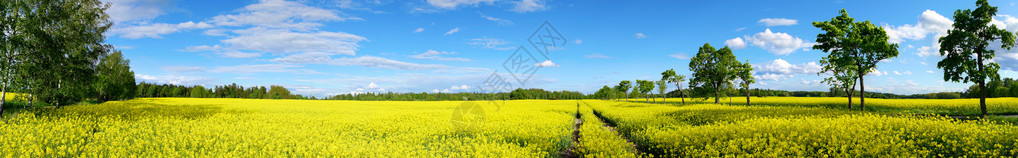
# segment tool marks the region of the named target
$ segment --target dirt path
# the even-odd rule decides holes
[[[614,132],[618,135],[622,137],[635,151],[632,151],[638,155],[643,155],[644,152],[640,150],[640,148],[626,135],[618,132],[616,123],[607,119],[600,114],[601,113],[596,110],[592,109],[593,115],[598,118],[598,120],[602,122],[607,130]]]
[[[581,115],[579,111],[579,104],[577,104],[577,111],[575,115],[574,122],[574,129],[572,133],[572,141],[569,147],[568,147],[564,150],[560,152],[561,157],[568,158],[576,158],[581,156],[576,152],[576,147],[579,142],[580,134],[580,128],[582,127],[583,121],[581,118]]]

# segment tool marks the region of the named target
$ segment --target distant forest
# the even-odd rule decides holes
[[[517,89],[510,92],[490,93],[470,93],[466,92],[456,93],[431,93],[427,92],[413,93],[400,93],[394,92],[376,93],[372,92],[355,94],[342,94],[320,98],[298,94],[294,94],[284,87],[275,85],[267,87],[263,86],[244,87],[236,84],[224,85],[211,87],[197,86],[188,86],[169,84],[155,84],[142,82],[138,84],[136,97],[174,97],[197,98],[237,98],[260,99],[301,99],[324,100],[354,100],[371,101],[380,100],[403,101],[436,101],[459,100],[498,100],[505,99],[509,100],[532,99],[566,100],[571,99],[603,99],[608,97],[603,94],[585,94],[574,91],[549,91],[541,89]],[[978,86],[974,85],[963,92],[940,92],[936,93],[904,95],[888,93],[866,93],[867,98],[887,98],[944,99],[967,98],[978,98]],[[847,96],[845,92],[836,90],[828,91],[794,91],[763,89],[751,89],[751,95],[758,97],[843,97]],[[987,93],[987,97],[1018,97],[1018,80],[1006,78],[1002,80],[989,82],[986,87],[992,90]],[[661,94],[649,94],[631,93],[628,98],[661,97]],[[740,94],[746,94],[744,88],[729,92],[729,96],[736,96]],[[673,98],[679,97],[678,91],[674,90],[664,94],[668,97]],[[860,96],[857,91],[853,96]]]

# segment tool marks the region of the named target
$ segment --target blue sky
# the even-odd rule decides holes
[[[953,11],[974,8],[974,1],[935,0],[893,1],[730,1],[719,2],[641,1],[473,0],[386,1],[382,0],[294,1],[271,0],[213,1],[169,0],[105,0],[113,4],[108,12],[116,26],[107,33],[107,40],[128,57],[139,81],[191,85],[218,85],[234,83],[247,86],[284,85],[296,93],[321,97],[336,94],[374,92],[477,92],[490,75],[510,76],[502,65],[520,46],[530,46],[527,38],[547,20],[565,38],[564,45],[550,48],[546,61],[533,63],[541,68],[524,84],[515,83],[512,87],[570,90],[591,93],[604,85],[615,85],[619,80],[659,79],[662,71],[670,68],[688,76],[688,59],[705,42],[717,47],[731,46],[740,61],[748,61],[756,67],[757,88],[826,91],[828,86],[820,84],[816,62],[825,53],[809,49],[820,30],[812,26],[809,22],[830,20],[844,7],[855,20],[868,20],[887,29],[892,42],[899,43],[899,56],[879,64],[876,72],[866,77],[867,90],[903,94],[949,91],[961,91],[969,84],[942,82],[943,72],[935,67],[940,58],[935,41],[951,27]],[[994,1],[990,4],[1000,7],[993,23],[1012,32],[1018,31],[1018,0]],[[1001,77],[1018,77],[1018,51],[1001,50],[994,60],[1002,65]]]

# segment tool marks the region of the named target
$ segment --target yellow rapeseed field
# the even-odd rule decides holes
[[[620,123],[620,131],[627,135],[644,151],[663,157],[717,157],[734,156],[757,157],[955,157],[962,156],[985,157],[1012,156],[1018,155],[1018,128],[1011,124],[982,121],[960,121],[941,116],[923,115],[887,115],[812,107],[738,106],[707,104],[695,104],[680,106],[656,104],[613,102],[593,100],[586,100],[585,102],[608,119]]]
[[[334,157],[545,157],[553,155],[570,145],[576,101],[510,101],[500,109],[477,101],[479,106],[469,108],[481,110],[458,110],[464,102],[452,101],[418,102],[362,101],[335,101],[159,98],[106,103],[95,105],[79,105],[50,110],[46,109],[23,115],[0,122],[0,157],[261,157]],[[481,111],[467,114],[474,118],[454,124],[454,113],[460,111]]]

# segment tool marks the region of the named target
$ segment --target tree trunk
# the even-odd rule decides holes
[[[685,94],[680,88],[680,97],[682,101],[682,104],[686,104],[684,99],[685,95]]]
[[[747,106],[751,106],[750,97],[750,91],[748,87],[746,88],[747,90],[747,95],[746,93],[747,102]]]
[[[3,104],[5,103],[6,91],[6,86],[4,86],[2,92],[0,92],[0,118],[2,118],[3,114]]]
[[[985,81],[987,77],[983,76],[984,77],[977,79],[979,80],[980,92],[980,108],[982,116],[981,118],[986,118],[987,114],[987,108],[985,103],[986,97],[986,90]],[[981,55],[982,57],[982,49],[977,49],[977,67],[979,72],[983,72],[983,61]]]
[[[719,104],[720,103],[719,96],[719,95],[716,91],[714,97],[715,95],[715,104]]]
[[[864,77],[864,72],[863,74],[861,69],[860,67],[859,78],[860,89],[861,95],[859,96],[860,98],[860,110],[863,111],[865,110],[865,102]]]
[[[847,97],[848,95],[848,106],[849,110],[852,110],[852,98],[854,91],[854,84],[853,87],[850,89],[846,89],[846,92],[848,92]]]
[[[644,94],[645,96],[645,101],[646,103],[650,103],[648,95]]]

